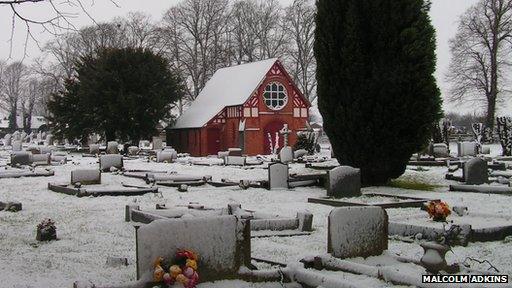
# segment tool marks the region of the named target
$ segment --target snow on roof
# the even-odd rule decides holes
[[[190,128],[198,128],[203,126],[227,106],[242,105],[252,94],[258,87],[263,80],[266,74],[278,59],[273,57],[272,59],[219,69],[207,83],[196,99],[186,111],[178,118],[176,123],[173,128],[175,129]]]

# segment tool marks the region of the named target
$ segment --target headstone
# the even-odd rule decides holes
[[[243,166],[245,165],[246,161],[246,157],[238,156],[226,156],[225,159],[225,165]]]
[[[293,152],[292,147],[288,146],[284,146],[280,151],[279,154],[279,158],[281,162],[287,164],[293,162]]]
[[[12,139],[13,141],[17,140],[21,140],[21,136],[19,131],[15,131],[12,135]]]
[[[437,158],[446,158],[450,157],[449,152],[448,146],[444,143],[435,143],[436,144],[433,144],[432,152],[433,151],[432,156],[436,157]]]
[[[481,154],[490,154],[491,152],[491,147],[489,146],[482,146],[481,149]]]
[[[268,170],[269,185],[269,189],[287,189],[289,188],[288,184],[289,176],[288,166],[287,164],[279,163],[273,163],[269,165]]]
[[[297,159],[302,158],[302,157],[307,155],[308,153],[308,151],[304,149],[301,149],[294,151],[294,159]]]
[[[217,155],[218,155],[218,158],[223,159],[229,155],[229,151],[219,151]]]
[[[135,146],[129,146],[128,149],[128,155],[133,156],[137,155],[139,152],[140,151],[139,147]]]
[[[288,137],[291,132],[292,131],[288,129],[288,124],[284,124],[282,129],[278,132],[282,135],[283,135],[283,147],[289,146],[288,145]]]
[[[312,227],[313,221],[313,214],[311,213],[303,212],[299,212],[298,214],[297,212],[297,217],[299,220],[299,226],[298,228],[300,231],[307,232],[313,231]]]
[[[49,146],[40,146],[39,149],[39,154],[51,154],[54,148],[55,147]]]
[[[458,152],[458,157],[471,156],[476,156],[478,152],[478,147],[476,142],[459,142],[458,144],[457,142]]]
[[[463,175],[464,180],[467,185],[480,185],[489,182],[488,175],[488,165],[486,161],[480,158],[474,158],[469,160],[464,164]]]
[[[163,148],[163,142],[161,138],[159,137],[153,137],[152,140],[153,145],[152,148],[154,150],[162,150]]]
[[[80,170],[75,170],[71,171],[71,184],[74,185],[78,183],[84,184],[86,185],[97,184],[101,184],[101,173],[99,170],[95,169],[82,169]]]
[[[38,145],[41,141],[42,142],[43,137],[42,135],[42,131],[39,131],[36,138]]]
[[[51,158],[50,154],[35,154],[33,155],[32,156],[32,161],[34,164],[41,165],[50,165],[51,163]]]
[[[228,156],[242,156],[242,149],[240,148],[229,148],[228,151]]]
[[[350,197],[356,197],[361,195],[361,174],[360,169],[347,166],[341,166],[333,169],[328,172],[328,180],[327,195],[331,197],[337,198]]]
[[[117,169],[123,169],[123,156],[121,155],[115,154],[111,154],[109,155],[101,155],[99,160],[100,162],[100,170],[104,172],[109,171],[113,167]]]
[[[157,154],[157,162],[161,163],[164,162],[170,163],[177,159],[177,154],[175,150],[173,148],[172,150],[168,150],[158,151]]]
[[[53,145],[53,135],[51,134],[47,134],[45,140],[45,144],[46,146],[50,146]]]
[[[20,152],[15,152],[12,154],[11,155],[11,166],[22,165],[28,165],[32,164],[32,154],[28,152],[24,151],[18,151]]]
[[[107,148],[106,153],[109,154],[119,154],[119,146],[118,142],[114,141],[110,141],[108,142],[107,143]]]
[[[90,144],[89,147],[89,153],[95,155],[100,154],[100,145],[98,144]]]
[[[21,151],[22,149],[22,142],[20,140],[16,140],[12,142],[12,150],[15,151]]]
[[[25,142],[27,137],[27,133],[24,131],[23,131],[20,136],[21,139],[19,139],[23,142]]]
[[[381,255],[383,251],[387,249],[388,245],[388,217],[386,211],[380,207],[351,207],[336,208],[330,212],[328,219],[328,252],[337,258],[348,258],[376,256]]]
[[[6,134],[4,137],[3,142],[4,146],[11,146],[12,140],[12,135],[10,134]]]
[[[231,279],[237,277],[239,269],[250,264],[250,231],[246,221],[240,220],[235,216],[223,216],[219,217],[199,218],[163,219],[154,221],[137,229],[136,241],[137,277],[141,282],[150,284],[153,279],[153,264],[158,257],[163,257],[171,260],[179,249],[189,249],[199,254],[199,262],[198,273],[201,277],[201,282],[207,282],[224,279]]]

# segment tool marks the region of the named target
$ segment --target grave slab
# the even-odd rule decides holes
[[[361,174],[360,169],[347,166],[341,166],[328,171],[328,180],[327,195],[331,197],[337,198],[348,197],[356,197],[361,195]]]

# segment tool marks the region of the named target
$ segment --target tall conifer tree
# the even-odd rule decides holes
[[[361,168],[363,183],[367,185],[374,184],[384,184],[390,179],[399,177],[404,172],[410,156],[422,148],[431,136],[431,125],[441,117],[441,98],[434,76],[436,59],[435,54],[435,32],[428,14],[430,2],[422,0],[317,0],[318,11],[316,20],[315,53],[317,61],[317,72],[319,108],[324,120],[324,128],[332,144],[336,157],[341,164]]]

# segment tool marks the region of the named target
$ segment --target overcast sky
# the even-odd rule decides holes
[[[477,0],[433,0],[431,14],[433,23],[437,31],[437,49],[438,65],[436,75],[440,87],[445,95],[447,86],[444,80],[444,75],[450,60],[449,45],[449,39],[454,36],[457,27],[456,23],[459,16],[468,8],[477,2]],[[151,15],[154,20],[159,20],[166,9],[180,1],[177,0],[117,0],[116,3],[121,7],[116,7],[110,0],[83,0],[84,5],[91,16],[98,22],[107,21],[117,16],[123,16],[132,11],[141,11]],[[10,52],[10,41],[12,17],[12,12],[9,6],[0,6],[0,59],[8,59]],[[24,54],[24,46],[26,34],[26,28],[23,23],[17,21],[13,42],[11,59],[22,59]],[[23,6],[19,11],[25,16],[43,20],[42,16],[49,14],[49,8],[39,3],[34,4],[30,3]],[[77,14],[71,21],[77,28],[93,24],[91,19],[79,9],[74,10],[63,6],[64,11],[73,12]],[[53,36],[35,26],[32,30],[34,37],[42,44]],[[27,48],[27,56],[24,61],[28,62],[40,53],[37,44],[31,41]],[[289,5],[293,0],[280,0],[282,5]],[[445,104],[446,110],[453,110],[455,106]],[[466,112],[471,108],[464,108]]]

